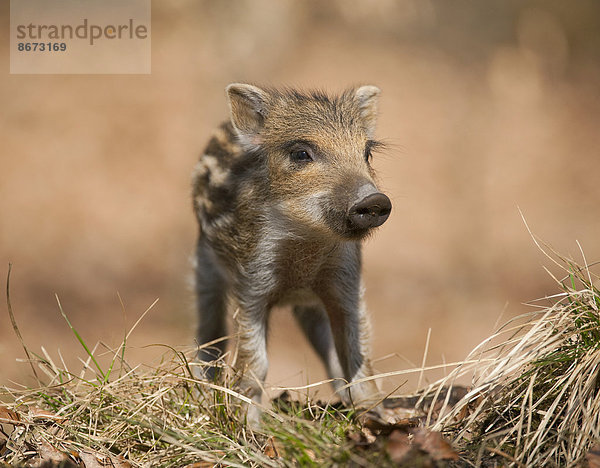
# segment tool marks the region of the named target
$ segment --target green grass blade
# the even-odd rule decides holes
[[[64,311],[60,302],[58,295],[55,294],[59,309],[61,314],[76,337],[98,370],[102,378],[101,380],[105,382],[106,378],[105,373],[103,372],[94,355],[87,346],[85,342],[74,327],[72,325],[70,321]]]

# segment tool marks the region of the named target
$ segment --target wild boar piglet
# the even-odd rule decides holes
[[[198,341],[201,345],[226,336],[226,315],[229,304],[237,311],[238,357],[234,367],[241,373],[240,389],[255,401],[260,402],[262,385],[267,373],[267,324],[270,311],[274,306],[291,305],[298,323],[324,363],[337,391],[345,402],[359,405],[370,404],[380,396],[373,380],[359,381],[372,374],[369,358],[369,323],[364,303],[361,282],[361,242],[376,228],[386,221],[391,211],[391,200],[378,190],[371,165],[372,153],[380,144],[374,137],[379,89],[374,86],[360,86],[333,97],[321,92],[263,88],[247,84],[231,84],[226,88],[231,120],[222,124],[210,140],[193,173],[193,203],[200,230],[196,255],[196,288],[199,316]],[[210,347],[201,348],[198,356],[201,361],[212,361],[224,352],[226,344],[223,340]],[[248,414],[250,423],[257,423],[259,414],[253,405]],[[214,377],[213,367],[205,371],[205,377]]]

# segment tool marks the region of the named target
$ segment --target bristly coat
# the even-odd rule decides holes
[[[197,301],[200,317],[197,339],[201,345],[226,336],[225,319],[227,305],[232,301],[238,309],[239,353],[236,368],[242,373],[241,388],[256,401],[260,401],[262,384],[267,372],[267,322],[270,309],[275,305],[290,304],[301,327],[324,362],[337,390],[345,401],[357,404],[371,402],[379,396],[374,381],[352,383],[372,374],[368,358],[369,325],[362,298],[360,242],[376,227],[385,222],[391,210],[390,200],[376,189],[370,155],[379,143],[373,139],[379,91],[375,86],[363,86],[333,97],[320,92],[303,93],[292,89],[266,89],[244,84],[231,84],[227,88],[231,120],[221,125],[209,142],[193,173],[193,203],[200,229],[197,247],[196,276]],[[225,340],[212,347],[200,349],[199,359],[212,360],[225,350]],[[259,413],[252,409],[248,419],[256,424]]]

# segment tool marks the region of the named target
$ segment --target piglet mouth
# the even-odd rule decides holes
[[[361,240],[367,237],[373,232],[372,228],[368,228],[360,229],[356,228],[352,229],[349,228],[344,232],[343,237],[350,240]]]

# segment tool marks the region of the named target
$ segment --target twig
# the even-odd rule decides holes
[[[521,467],[525,468],[527,466],[526,465],[520,462],[510,455],[503,451],[499,449],[492,447],[490,447],[486,446],[485,449],[491,452],[509,460],[514,463],[519,467]]]

